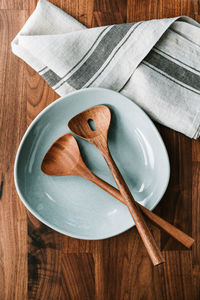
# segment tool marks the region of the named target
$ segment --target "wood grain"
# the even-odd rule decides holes
[[[157,129],[158,128],[165,142],[169,156],[170,160],[171,173],[169,185],[167,190],[160,204],[155,210],[155,212],[182,230],[187,234],[192,235],[192,191],[191,185],[192,175],[192,156],[191,149],[192,141],[188,138],[169,129],[161,127],[161,125],[157,125]],[[185,249],[179,244],[178,244],[168,236],[162,233],[161,239],[162,249],[166,250],[170,250]]]
[[[167,146],[170,158],[171,168],[171,178],[169,187],[163,199],[155,210],[161,216],[194,237],[196,241],[191,251],[187,250],[181,246],[174,240],[151,225],[151,229],[157,243],[163,250],[163,255],[168,263],[157,268],[153,268],[147,258],[135,228],[111,239],[100,241],[85,241],[63,236],[44,226],[32,216],[27,217],[24,209],[15,192],[13,180],[13,163],[18,144],[27,126],[46,105],[59,97],[33,70],[20,60],[11,54],[10,43],[36,6],[37,1],[3,0],[0,3],[0,30],[1,34],[0,55],[0,88],[1,92],[0,119],[1,128],[0,133],[0,146],[1,150],[0,165],[0,258],[0,299],[4,300],[17,299],[49,299],[74,300],[79,299],[81,294],[83,300],[115,300],[139,300],[143,299],[152,300],[200,300],[200,294],[200,235],[199,231],[200,193],[200,141],[192,141],[186,137],[162,126],[158,125],[159,130]],[[155,18],[173,17],[180,15],[188,15],[200,22],[200,3],[196,0],[171,0],[167,1],[159,0],[108,0],[50,0],[54,3],[90,27],[125,22],[129,22]]]
[[[61,287],[62,285],[61,294],[61,299],[75,299],[79,300],[86,299],[95,299],[95,287],[94,266],[94,262],[93,255],[88,253],[80,253],[78,254],[74,253],[69,254],[62,254],[62,278]]]
[[[191,251],[165,251],[164,254],[165,258],[168,263],[164,265],[158,270],[160,277],[162,277],[163,285],[162,298],[159,299],[173,299],[171,300],[191,299],[192,293],[192,263],[191,265],[192,256]],[[197,298],[193,298],[194,300],[199,299]]]
[[[198,162],[194,160],[192,167],[193,174],[192,178],[193,180],[192,185],[193,189],[192,204],[192,214],[193,220],[192,225],[192,229],[193,237],[194,235],[196,241],[193,247],[192,256],[192,264],[193,268],[192,269],[193,291],[193,297],[194,299],[198,299],[200,295],[200,213],[199,215],[200,209],[200,192],[199,194],[200,188],[200,159]],[[200,151],[200,145],[198,144],[199,153]],[[197,149],[197,145],[195,141],[195,146]],[[196,151],[194,157],[196,160]]]
[[[29,1],[13,0],[8,1],[4,0],[1,0],[0,5],[0,9],[4,9],[19,10],[27,10],[29,6]],[[28,15],[27,16],[28,18]]]
[[[25,209],[17,197],[14,185],[13,176],[13,167],[16,151],[20,140],[25,130],[26,106],[24,83],[24,68],[20,61],[15,58],[11,53],[10,45],[10,41],[22,26],[27,16],[26,11],[6,11],[0,10],[0,34],[1,38],[0,51],[0,87],[1,91],[0,120],[1,127],[0,134],[0,158],[1,186],[0,209],[0,267],[1,271],[0,280],[0,299],[14,299],[14,297],[23,299],[27,294],[27,282],[28,278],[27,269],[27,222]]]
[[[61,276],[61,265],[62,267],[61,258],[62,255],[61,250],[61,240],[62,236],[56,232],[44,225],[37,221],[37,224],[33,218],[29,214],[28,231],[29,246],[28,249],[28,299],[56,299],[61,292],[60,288]]]

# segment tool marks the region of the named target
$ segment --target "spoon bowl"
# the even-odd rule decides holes
[[[82,160],[78,146],[75,139],[74,138],[71,134],[66,134],[57,139],[56,141],[50,148],[46,154],[42,162],[41,169],[45,174],[53,176],[75,175],[77,167],[77,165],[81,164]]]
[[[100,135],[104,135],[107,136],[107,134],[110,124],[111,119],[111,115],[110,111],[108,107],[103,105],[100,105],[93,107],[77,115],[70,120],[68,124],[69,127],[72,132],[75,132],[76,135],[86,140],[95,138],[96,137]]]

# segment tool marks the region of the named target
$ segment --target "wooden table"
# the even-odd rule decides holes
[[[171,166],[171,178],[167,192],[155,211],[161,216],[195,238],[196,242],[190,250],[186,249],[155,227],[151,226],[155,238],[161,249],[166,260],[166,264],[153,268],[135,228],[128,231],[116,237],[101,241],[83,241],[64,236],[43,225],[27,212],[18,197],[13,183],[13,165],[18,145],[27,127],[40,111],[58,97],[38,74],[11,53],[10,42],[26,21],[36,5],[36,1],[8,0],[0,0],[0,30],[1,34],[0,53],[0,79],[1,91],[0,120],[1,127],[0,136],[1,155],[0,160],[1,181],[0,188],[0,300],[50,299],[111,300],[126,299],[143,300],[174,300],[200,300],[200,272],[199,268],[200,250],[199,244],[200,180],[200,143],[162,126],[157,125],[167,147],[169,154]],[[200,3],[196,0],[156,0],[53,0],[54,3],[85,24],[90,27],[117,23],[137,21],[146,19],[172,17],[180,15],[188,15],[200,22]]]

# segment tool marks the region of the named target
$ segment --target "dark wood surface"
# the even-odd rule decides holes
[[[13,165],[18,145],[27,127],[39,112],[59,96],[29,67],[11,53],[10,42],[25,22],[35,7],[37,1],[7,0],[0,0],[0,32],[1,36],[0,51],[0,88],[1,92],[0,115],[0,172],[0,300],[20,299],[45,299],[116,300],[120,299],[163,300],[200,300],[200,243],[199,227],[200,221],[200,143],[164,127],[157,125],[167,147],[169,154],[171,167],[171,179],[166,193],[155,212],[195,238],[196,242],[190,251],[151,224],[151,229],[167,263],[153,268],[135,228],[113,238],[101,241],[88,241],[78,240],[64,236],[43,225],[28,213],[20,201],[15,190],[13,179]],[[54,0],[53,2],[89,27],[110,24],[184,15],[188,15],[200,22],[200,5],[198,0],[126,0],[65,0]]]

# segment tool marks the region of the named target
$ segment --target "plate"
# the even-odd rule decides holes
[[[108,238],[120,234],[135,225],[126,206],[89,181],[80,177],[68,176],[55,177],[46,175],[41,172],[41,163],[44,156],[54,141],[63,134],[70,132],[67,126],[69,120],[77,114],[93,106],[101,104],[107,105],[111,110],[112,116],[108,140],[110,151],[122,174],[136,200],[146,207],[151,210],[156,206],[161,199],[168,185],[170,171],[168,155],[162,139],[154,125],[147,115],[135,104],[131,100],[116,92],[110,90],[98,88],[91,88],[77,91],[60,98],[45,108],[34,120],[26,132],[21,142],[16,156],[14,172],[16,189],[23,203],[32,214],[42,222],[57,231],[66,235],[77,238],[91,240]],[[116,187],[114,180],[100,152],[92,145],[77,137],[78,143],[85,163],[95,174]]]

